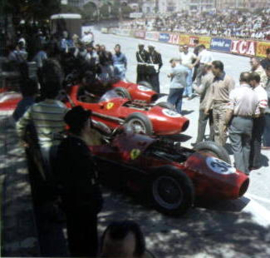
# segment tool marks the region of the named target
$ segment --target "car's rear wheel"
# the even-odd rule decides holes
[[[206,142],[201,142],[195,145],[194,148],[197,152],[204,154],[208,154],[212,156],[216,157],[230,164],[231,164],[230,156],[229,155],[225,148],[219,145],[214,142],[210,141],[204,141]]]
[[[155,207],[158,211],[167,215],[178,216],[183,214],[193,205],[194,201],[194,197],[195,193],[193,184],[187,175],[179,169],[173,167],[157,173],[152,179],[150,190],[151,190],[150,195],[152,201]]]
[[[153,88],[151,84],[149,82],[145,81],[141,81],[136,84],[144,86],[152,90]]]
[[[132,128],[132,130],[136,133],[143,133],[148,135],[152,135],[153,133],[153,129],[152,124],[148,117],[145,115],[141,113],[135,113],[137,112],[133,113],[126,118],[125,123],[126,126]]]
[[[129,99],[130,101],[131,99],[131,97],[129,92],[124,88],[120,87],[117,87],[113,89],[115,90],[115,91],[120,97]]]

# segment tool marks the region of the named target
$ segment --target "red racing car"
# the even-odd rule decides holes
[[[136,134],[131,130],[125,130],[110,139],[108,143],[103,145],[90,147],[95,157],[100,170],[100,176],[103,182],[120,187],[121,191],[127,188],[132,191],[142,195],[142,200],[149,199],[153,203],[156,209],[161,212],[168,215],[180,215],[187,211],[194,203],[195,198],[220,200],[224,199],[231,200],[241,197],[247,190],[249,183],[249,178],[242,172],[237,170],[229,164],[230,159],[225,149],[212,142],[203,142],[199,144],[193,149],[186,148],[175,144],[175,142],[166,138],[158,138],[140,134]]]
[[[112,129],[116,128],[122,124],[126,124],[134,129],[138,133],[161,135],[169,135],[178,134],[186,130],[189,124],[189,120],[176,112],[167,108],[161,106],[138,101],[131,101],[128,99],[119,97],[115,90],[108,91],[101,97],[91,94],[78,96],[79,86],[74,86],[70,88],[68,100],[66,103],[68,107],[80,105],[86,109],[92,110],[93,118],[97,121],[103,122]]]

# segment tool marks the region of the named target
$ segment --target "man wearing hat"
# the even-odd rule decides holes
[[[159,73],[162,66],[163,65],[162,60],[161,54],[155,50],[155,48],[152,44],[148,46],[149,52],[149,58],[148,71],[149,81],[153,88],[156,92],[160,93],[160,92]]]
[[[143,42],[139,42],[138,47],[138,51],[136,52],[137,66],[137,83],[141,82],[142,81],[148,81],[147,78],[146,70],[147,66],[146,64],[149,62],[149,54],[144,48],[144,44]]]
[[[68,243],[71,256],[76,257],[95,257],[97,254],[98,246],[97,223],[97,215],[101,210],[103,201],[101,192],[97,180],[97,172],[95,163],[88,145],[93,145],[94,131],[92,127],[91,115],[91,111],[84,110],[80,105],[72,109],[65,115],[64,119],[69,128],[69,134],[59,145],[56,162],[54,169],[55,176],[58,183],[63,203],[64,210],[66,214],[67,223]]]

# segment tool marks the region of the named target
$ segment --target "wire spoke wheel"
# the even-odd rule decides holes
[[[160,204],[163,207],[169,210],[172,210],[178,208],[181,204],[183,200],[183,191],[177,180],[171,177],[167,176],[160,176],[162,177],[158,177],[153,183],[153,189],[152,187],[153,195],[153,196],[156,202]]]
[[[146,127],[144,123],[139,119],[131,119],[133,120],[129,121],[128,126],[130,126],[136,134],[137,133],[147,133]]]

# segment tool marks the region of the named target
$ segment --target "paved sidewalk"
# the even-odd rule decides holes
[[[6,116],[0,116],[0,174],[3,179],[2,192],[2,216],[1,221],[2,231],[1,254],[2,256],[25,257],[38,256],[40,255],[36,229],[32,203],[31,190],[24,155],[24,150],[18,146],[18,140],[15,133]]]

